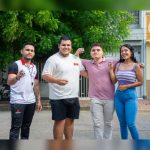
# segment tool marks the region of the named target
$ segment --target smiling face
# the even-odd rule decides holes
[[[101,47],[99,46],[93,46],[91,49],[91,57],[94,59],[98,59],[103,57],[103,51]]]
[[[22,56],[24,59],[24,60],[28,61],[32,60],[33,56],[34,58],[35,53],[35,49],[33,45],[25,45],[23,49],[21,51]]]
[[[58,45],[59,51],[60,52],[62,56],[67,57],[71,51],[72,47],[72,45],[71,40],[61,40],[60,44]]]
[[[123,45],[120,51],[121,56],[124,60],[131,59],[132,53],[130,49],[124,46]]]

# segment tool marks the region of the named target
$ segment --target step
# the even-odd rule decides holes
[[[150,100],[140,100],[142,99],[138,100],[138,109],[142,111],[150,111]],[[83,99],[84,98],[80,99],[80,104],[81,110],[89,110],[90,102],[91,101],[87,98]],[[9,101],[5,101],[7,100],[3,101],[0,101],[0,111],[5,110],[10,110],[10,108]],[[43,109],[44,110],[49,110],[50,108],[49,100],[44,100],[42,101]]]

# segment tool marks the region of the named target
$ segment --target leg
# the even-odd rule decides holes
[[[53,132],[53,136],[55,140],[61,140],[63,139],[64,129],[65,122],[66,116],[66,107],[64,103],[63,104],[62,100],[50,100],[52,115],[52,120],[54,120]]]
[[[72,140],[74,127],[74,119],[79,119],[80,108],[79,99],[77,98],[72,98],[76,100],[75,101],[73,104],[69,105],[66,106],[67,110],[66,110],[67,112],[65,113],[67,113],[65,121],[64,133],[66,141],[68,141]]]
[[[137,99],[135,94],[131,91],[131,95],[130,94],[129,92],[129,96],[131,96],[131,98],[129,98],[129,99],[126,104],[126,116],[127,124],[131,134],[132,138],[136,140],[139,139],[139,135],[136,125],[136,118],[138,106],[137,105]]]
[[[121,92],[119,90],[115,96],[115,107],[118,118],[120,125],[121,138],[123,139],[127,139],[128,137],[128,133],[126,120],[125,113],[125,105],[121,99],[123,97],[119,97],[121,96]]]
[[[11,140],[15,140],[19,139],[19,135],[20,129],[22,125],[23,118],[24,112],[24,105],[20,104],[11,104],[11,126],[9,138]]]
[[[74,146],[73,141],[74,143],[74,141],[70,139],[71,140],[64,140],[62,146],[62,148],[60,149],[67,150],[74,150],[75,149]]]
[[[112,139],[112,123],[114,108],[114,101],[113,100],[109,100],[105,102],[104,109],[104,131],[103,135],[104,139]]]
[[[48,140],[48,145],[47,150],[62,150],[62,148],[63,140]]]
[[[68,119],[65,119],[64,133],[66,141],[67,140],[72,140],[73,135],[74,123],[74,119],[66,118]]]
[[[21,129],[21,139],[28,139],[29,137],[30,127],[33,117],[35,110],[35,108],[36,104],[34,103],[32,104],[26,104],[25,110],[24,113],[23,121]]]
[[[55,120],[53,128],[53,135],[55,140],[62,140],[63,138],[64,128],[65,120]]]
[[[103,105],[101,101],[100,100],[92,99],[91,102],[90,109],[92,117],[93,122],[94,134],[95,138],[98,139],[103,139]]]

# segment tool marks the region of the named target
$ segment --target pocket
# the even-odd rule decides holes
[[[135,89],[130,89],[128,94],[128,98],[131,99],[137,100],[137,93]]]

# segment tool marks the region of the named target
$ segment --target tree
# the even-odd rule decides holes
[[[87,53],[84,53],[84,57],[89,57],[89,50],[92,43],[96,42],[100,42],[103,46],[105,51],[113,51],[118,50],[118,47],[124,39],[129,33],[128,27],[133,21],[133,16],[127,11],[101,11],[97,10],[83,11],[79,11],[75,10],[65,11],[61,10],[57,11],[44,10],[36,11],[28,11],[21,10],[17,11],[0,11],[0,29],[1,33],[0,38],[0,68],[4,67],[16,59],[20,57],[19,51],[21,47],[24,42],[29,41],[36,43],[36,61],[43,61],[55,52],[56,52],[58,40],[62,34],[67,34],[72,38],[73,42],[73,47],[74,51],[79,47],[84,47]]]

